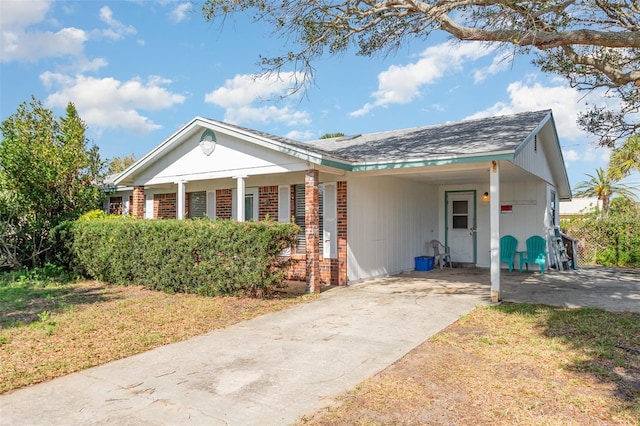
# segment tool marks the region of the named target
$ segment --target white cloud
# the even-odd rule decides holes
[[[565,162],[571,162],[578,161],[580,158],[580,154],[576,151],[572,149],[566,151],[565,152],[564,150],[563,155]]]
[[[62,29],[57,32],[41,31],[25,32],[21,30],[12,31],[2,29],[2,45],[0,53],[1,62],[15,61],[34,62],[43,57],[77,56],[81,55],[84,49],[84,44],[88,38],[86,32],[80,29],[71,27]]]
[[[177,104],[182,104],[185,100],[185,96],[169,92],[164,86],[171,81],[155,76],[151,76],[145,81],[134,79],[124,82],[111,78],[97,78],[80,75],[72,76],[49,72],[44,72],[40,77],[44,86],[48,88],[54,88],[58,90],[46,97],[45,104],[51,107],[65,108],[68,102],[73,102],[77,109],[79,114],[89,126],[100,128],[122,128],[138,134],[143,134],[162,127],[140,113],[140,110],[159,110],[169,108]]]
[[[490,66],[477,70],[474,74],[474,82],[478,83],[484,80],[489,76],[494,75],[509,68],[510,65],[513,58],[512,54],[508,52],[504,52],[495,56],[494,57],[492,63]]]
[[[237,75],[232,79],[226,80],[223,86],[205,95],[205,102],[213,104],[225,109],[225,121],[237,124],[253,122],[267,123],[274,122],[280,122],[290,126],[310,123],[309,113],[303,110],[299,110],[292,105],[293,98],[286,98],[293,87],[296,80],[302,77],[299,73],[285,72],[276,75],[268,75],[258,77],[250,75]],[[285,106],[264,105],[269,101],[275,98],[282,98],[280,102],[286,102]]]
[[[178,23],[186,19],[187,13],[192,12],[192,7],[191,3],[182,3],[180,4],[170,11],[169,16],[173,22]]]
[[[0,23],[3,32],[6,30],[21,30],[33,24],[38,23],[43,21],[50,7],[52,0],[35,1],[7,1],[3,0],[2,5],[2,12],[0,15]]]
[[[119,40],[130,34],[136,34],[136,28],[130,25],[126,25],[114,18],[112,10],[107,6],[103,6],[100,10],[100,20],[107,24],[108,28],[103,30],[99,30],[98,33],[103,36],[113,40]]]
[[[602,147],[591,144],[587,148],[582,155],[582,158],[584,161],[601,163],[606,164],[609,162],[611,151],[609,148]]]
[[[1,34],[0,61],[5,62],[14,61],[35,62],[42,58],[71,56],[87,63],[91,62],[83,57],[86,42],[92,38],[107,38],[115,40],[119,40],[127,35],[136,33],[136,29],[130,25],[126,25],[114,18],[111,9],[105,6],[100,9],[100,19],[109,27],[105,29],[86,30],[73,27],[67,27],[61,28],[56,31],[39,29],[31,27],[45,22],[52,2],[48,1],[2,1],[2,14],[0,14]],[[58,25],[56,20],[48,20],[49,24]],[[88,69],[80,67],[80,72]]]
[[[307,131],[293,130],[285,135],[285,137],[294,140],[300,141],[311,140],[315,136],[313,132],[311,131]]]
[[[108,65],[107,61],[103,58],[96,58],[92,60],[89,60],[85,58],[80,58],[73,66],[74,70],[81,73],[89,71],[96,71]]]
[[[458,43],[449,42],[430,47],[421,52],[419,61],[402,66],[393,65],[378,75],[378,90],[372,94],[374,101],[366,103],[363,107],[350,113],[351,116],[364,116],[376,107],[385,107],[391,104],[405,104],[420,96],[420,87],[428,84],[432,84],[452,72],[463,70],[464,62],[477,59],[493,53],[493,50],[485,48],[481,43]]]
[[[554,118],[560,138],[576,139],[586,137],[586,133],[579,129],[576,122],[579,112],[584,109],[586,100],[591,104],[598,104],[600,99],[594,94],[587,96],[568,86],[561,84],[546,86],[534,81],[527,83],[519,81],[509,84],[507,91],[509,98],[508,102],[499,102],[484,110],[467,117],[468,119],[511,114],[521,112],[552,109]]]

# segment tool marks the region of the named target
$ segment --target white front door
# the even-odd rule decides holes
[[[447,219],[447,244],[450,248],[453,262],[471,263],[475,263],[475,237],[476,233],[475,226],[475,213],[474,192],[448,192]]]

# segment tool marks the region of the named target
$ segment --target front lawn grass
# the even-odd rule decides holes
[[[478,308],[418,347],[390,367],[337,399],[336,406],[302,418],[298,423],[310,425],[514,425],[640,425],[640,313],[607,312],[599,309],[570,309],[528,304],[505,304],[494,307]]]
[[[67,281],[42,272],[34,274],[26,273],[0,275],[0,393],[41,382],[70,373],[142,352],[166,344],[176,342],[267,313],[277,311],[308,300],[313,296],[289,296],[279,295],[262,299],[243,297],[209,297],[181,294],[171,294],[134,287],[112,286],[93,281]]]

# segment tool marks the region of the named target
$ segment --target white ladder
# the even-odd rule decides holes
[[[562,234],[558,226],[553,226],[555,227],[550,228],[550,234],[552,250],[552,255],[555,261],[556,266],[560,270],[567,270],[570,268],[568,255],[567,254],[567,250],[563,242]]]

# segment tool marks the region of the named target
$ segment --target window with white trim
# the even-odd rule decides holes
[[[194,192],[188,193],[188,218],[204,218],[206,215],[206,191],[200,192]]]
[[[256,186],[255,188],[245,188],[244,217],[245,221],[259,221],[259,190]],[[237,218],[237,191],[234,187],[232,190],[232,218]]]

